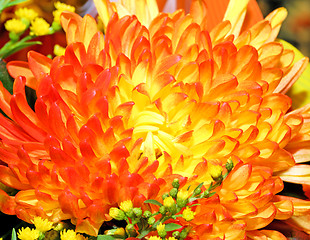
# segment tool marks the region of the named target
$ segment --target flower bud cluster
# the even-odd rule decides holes
[[[3,59],[11,55],[19,50],[29,46],[42,43],[38,41],[30,41],[39,36],[49,35],[54,33],[62,29],[59,20],[60,14],[64,11],[75,11],[75,8],[69,5],[63,3],[57,2],[55,4],[54,22],[50,25],[44,18],[38,16],[40,15],[33,9],[24,7],[18,8],[15,12],[15,17],[6,21],[4,25],[6,30],[9,32],[9,36],[10,40],[0,49],[0,59]],[[62,55],[63,51],[61,47],[57,46],[55,50],[56,55]]]
[[[34,240],[52,239],[69,240],[67,239],[74,240],[87,240],[87,238],[80,234],[75,232],[75,230],[68,228],[67,224],[61,222],[57,224],[55,224],[47,219],[43,219],[40,217],[34,217],[31,222],[34,224],[34,228],[27,227],[25,228],[23,227],[18,230],[17,233],[14,230],[12,233],[12,239],[21,239]]]
[[[191,193],[188,188],[187,190],[180,189],[180,184],[179,179],[174,179],[172,183],[172,188],[169,192],[162,194],[162,203],[152,199],[144,201],[147,204],[151,204],[159,206],[158,211],[153,213],[148,210],[143,211],[141,208],[134,208],[132,201],[128,200],[120,203],[119,208],[114,207],[110,208],[109,215],[114,219],[120,221],[125,221],[127,222],[125,238],[132,237],[142,238],[146,236],[150,233],[154,234],[155,231],[158,236],[152,236],[148,239],[159,240],[182,240],[186,238],[191,231],[191,227],[182,226],[175,223],[171,223],[171,220],[175,220],[179,217],[188,222],[192,221],[195,217],[196,213],[191,209],[198,204],[193,204],[197,199],[208,198],[215,194],[214,189],[219,186],[233,168],[233,163],[230,158],[225,165],[226,171],[224,171],[223,167],[215,165],[210,167],[209,172],[213,180],[207,189],[203,185],[203,183],[199,184]],[[111,232],[107,235],[115,236]],[[168,232],[172,232],[169,235]],[[167,238],[167,235],[171,237]]]

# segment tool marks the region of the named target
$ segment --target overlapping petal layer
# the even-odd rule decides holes
[[[205,239],[224,239],[261,238],[282,239],[283,235],[269,230],[257,231],[276,219],[290,219],[294,211],[294,199],[278,199],[274,196],[283,189],[283,182],[272,174],[294,171],[295,159],[302,156],[308,147],[296,146],[299,138],[304,144],[308,134],[306,109],[288,114],[292,101],[284,94],[305,68],[308,60],[305,58],[292,65],[294,53],[274,41],[286,11],[280,8],[245,31],[241,31],[240,17],[230,22],[229,12],[234,6],[227,7],[227,19],[208,31],[193,14],[204,9],[193,0],[192,14],[185,15],[184,11],[179,10],[171,14],[161,13],[151,18],[149,26],[145,26],[134,16],[119,18],[116,13],[110,19],[104,36],[98,31],[95,20],[88,15],[83,18],[71,13],[63,13],[61,20],[67,35],[68,46],[65,55],[51,59],[33,51],[28,54],[28,63],[14,62],[8,64],[8,70],[15,79],[13,96],[1,87],[0,107],[9,118],[1,116],[0,127],[1,146],[0,157],[5,164],[0,167],[0,179],[4,184],[20,190],[14,198],[1,194],[1,210],[10,212],[29,222],[33,216],[40,215],[56,222],[65,219],[71,219],[79,231],[95,235],[103,222],[109,220],[108,212],[110,207],[117,206],[121,201],[132,199],[135,206],[150,207],[143,203],[145,199],[159,198],[169,187],[174,178],[180,178],[181,186],[196,185],[204,181],[206,188],[211,182],[210,165],[224,165],[230,158],[236,166],[211,198],[200,200],[195,219],[190,223],[182,223],[193,227],[192,237],[197,233]],[[26,84],[36,90],[37,98],[34,111],[28,105],[24,89]],[[308,206],[303,203],[300,212],[307,213]],[[298,222],[305,230],[309,227]],[[245,8],[239,12],[244,15]]]

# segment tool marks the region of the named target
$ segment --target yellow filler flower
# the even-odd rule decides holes
[[[31,22],[30,31],[30,35],[34,35],[39,36],[47,35],[50,31],[50,27],[49,23],[46,22],[43,18],[37,17]]]
[[[6,30],[9,32],[12,32],[16,34],[20,34],[24,32],[25,31],[27,27],[25,23],[23,23],[20,19],[12,18],[14,19],[7,20],[4,25]]]
[[[49,219],[43,219],[40,217],[34,217],[34,220],[33,218],[32,222],[35,226],[37,228],[35,229],[43,233],[48,231],[52,229],[53,225],[53,222],[49,221],[47,220]]]
[[[24,228],[22,227],[17,233],[17,237],[22,240],[34,240],[38,239],[40,234],[38,230],[34,229],[30,229],[29,227]]]
[[[25,19],[29,21],[29,22],[33,21],[37,16],[38,18],[38,14],[34,9],[28,8],[19,8],[15,11],[15,15],[21,19]]]

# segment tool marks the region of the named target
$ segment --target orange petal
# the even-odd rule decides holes
[[[8,63],[7,66],[8,71],[13,78],[17,78],[19,76],[24,76],[26,79],[26,85],[30,87],[30,88],[37,89],[37,80],[31,70],[30,70],[28,62],[16,61],[12,61]]]

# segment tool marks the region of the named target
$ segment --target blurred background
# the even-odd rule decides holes
[[[287,41],[291,43],[295,46],[305,55],[309,57],[310,55],[310,0],[257,0],[264,15],[265,16],[273,10],[281,6],[285,7],[288,11],[288,16],[282,26],[280,33],[278,37]]]

